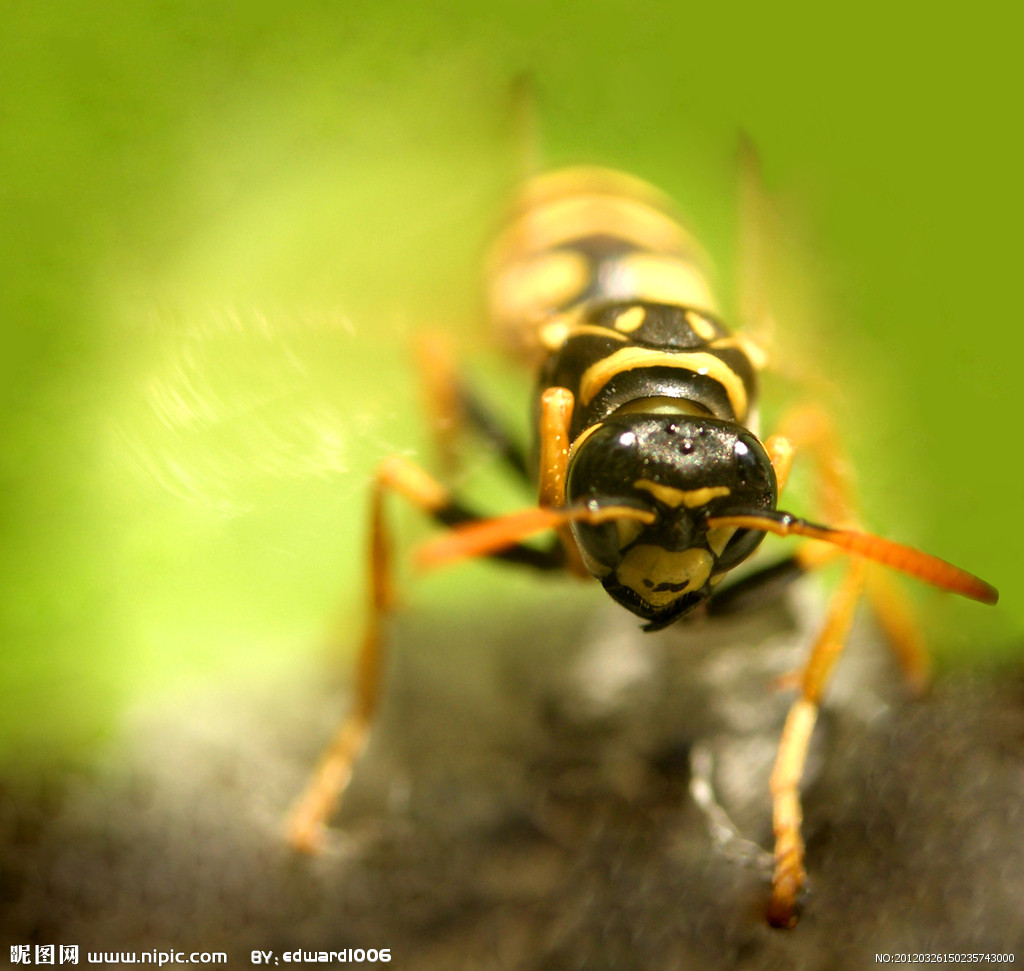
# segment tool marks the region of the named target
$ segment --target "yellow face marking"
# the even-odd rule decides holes
[[[641,479],[633,482],[633,487],[648,492],[665,505],[675,508],[683,503],[686,492],[677,488],[661,484],[649,480]]]
[[[674,508],[683,505],[689,508],[698,508],[714,498],[730,494],[729,486],[722,486],[704,487],[692,490],[684,490],[647,480],[641,479],[633,482],[633,487],[650,492],[657,499],[664,504]]]
[[[737,530],[733,527],[717,527],[707,531],[706,536],[706,540],[709,547],[712,550],[716,557],[721,555],[730,540]],[[726,574],[723,574],[716,579],[720,580]]]
[[[672,255],[667,256],[650,253],[636,253],[622,258],[615,263],[609,274],[613,281],[608,288],[612,293],[640,297],[652,301],[715,310],[716,302],[703,272],[694,262]]]
[[[580,401],[585,407],[617,375],[636,368],[649,367],[674,368],[708,376],[724,387],[737,420],[742,421],[746,416],[748,401],[747,391],[741,378],[720,359],[706,352],[694,352],[674,353],[638,347],[628,347],[614,353],[594,364],[583,373],[580,383]]]
[[[646,602],[655,607],[666,606],[684,595],[701,589],[707,581],[714,561],[710,553],[703,549],[695,548],[677,552],[669,551],[659,546],[643,545],[634,547],[627,552],[616,570],[616,576],[619,582],[633,590]],[[666,583],[672,588],[656,589]]]
[[[619,549],[623,549],[638,538],[644,527],[644,523],[635,519],[620,519],[615,521],[617,533],[617,542]]]
[[[634,306],[623,312],[617,317],[614,325],[616,330],[625,333],[632,333],[643,325],[646,315],[646,310],[641,306]]]
[[[559,320],[540,328],[539,335],[541,344],[550,352],[554,352],[560,349],[568,339],[570,331],[570,326],[565,320]]]
[[[718,486],[712,486],[686,491],[683,496],[683,504],[689,508],[698,508],[706,504],[713,499],[729,495],[731,491],[729,487],[722,485]]]

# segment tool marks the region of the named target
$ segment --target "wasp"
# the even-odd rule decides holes
[[[881,564],[945,590],[992,605],[999,595],[988,583],[932,555],[859,530],[847,468],[830,422],[819,407],[797,408],[770,436],[760,436],[757,383],[767,357],[752,338],[730,332],[719,316],[700,248],[661,194],[640,180],[607,169],[573,168],[529,180],[493,253],[488,272],[492,316],[505,341],[532,364],[538,377],[533,403],[534,457],[527,460],[462,383],[445,353],[428,349],[426,368],[439,420],[460,413],[495,442],[513,467],[536,480],[538,501],[533,508],[489,520],[466,507],[436,478],[402,457],[385,460],[376,472],[371,497],[369,616],[357,662],[353,706],[289,818],[290,840],[299,849],[314,851],[374,721],[384,655],[382,621],[395,600],[384,496],[397,492],[448,530],[419,551],[420,563],[435,565],[470,556],[487,556],[541,570],[564,570],[597,579],[613,599],[640,618],[646,631],[661,629],[788,573],[794,576],[834,558],[846,558],[845,571],[828,603],[820,631],[794,681],[797,693],[786,717],[770,782],[775,848],[767,920],[778,928],[794,926],[806,878],[799,787],[820,704],[861,598],[867,596],[911,676],[920,679],[926,666],[920,639],[893,584],[869,564]],[[777,506],[796,455],[809,454],[820,487],[818,522],[795,516]],[[757,550],[768,533],[803,540],[794,555],[730,584],[725,579]],[[544,549],[523,541],[547,529],[555,534]]]

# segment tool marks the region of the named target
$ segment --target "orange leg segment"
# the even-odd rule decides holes
[[[459,394],[459,382],[453,343],[449,335],[433,332],[428,332],[418,336],[415,345],[415,356],[423,387],[425,408],[430,419],[443,468],[449,470],[455,467],[458,435],[465,421],[464,409]]]
[[[788,713],[770,783],[773,804],[774,868],[767,920],[775,927],[790,928],[797,923],[799,900],[805,881],[802,811],[799,789],[821,701],[852,625],[858,602],[865,592],[912,686],[919,691],[927,680],[928,658],[921,633],[897,584],[885,572],[870,568],[869,560],[854,555],[839,588],[832,597],[824,625],[798,678],[799,693]],[[856,500],[850,472],[831,422],[821,409],[809,406],[792,413],[783,423],[780,432],[768,438],[764,444],[775,469],[780,493],[787,481],[796,452],[807,451],[813,460],[818,489],[817,506],[825,521],[844,526],[856,524]],[[837,546],[806,542],[797,552],[797,560],[805,570],[832,562],[841,553]],[[870,550],[878,558],[892,553],[894,547],[876,545]],[[784,528],[771,531],[810,536],[815,532]],[[853,552],[857,543],[842,543],[840,547]],[[838,530],[846,536],[864,536],[849,530]],[[864,542],[860,553],[872,545]]]
[[[780,432],[770,437],[765,444],[776,471],[780,492],[787,481],[794,456],[800,451],[808,451],[814,462],[818,487],[817,514],[832,526],[855,525],[857,504],[851,470],[841,448],[833,423],[824,410],[813,404],[796,409],[784,418]],[[930,666],[926,644],[909,602],[894,579],[881,571],[871,570],[868,575],[866,595],[909,684],[916,691],[924,690]],[[833,561],[836,552],[814,544],[806,544],[798,550],[797,556],[807,569]]]
[[[394,604],[394,585],[391,568],[391,551],[384,511],[384,496],[387,491],[399,492],[424,511],[437,512],[449,503],[448,491],[418,467],[400,458],[385,460],[378,470],[371,495],[370,562],[370,582],[368,612],[364,633],[356,659],[352,708],[343,721],[336,735],[322,755],[304,791],[293,805],[286,823],[287,839],[296,850],[309,853],[317,852],[322,843],[325,823],[332,813],[351,778],[353,766],[364,748],[378,704],[385,653],[382,631],[384,617]]]
[[[565,388],[553,387],[545,390],[541,397],[541,408],[539,433],[540,449],[540,458],[538,492],[538,503],[541,508],[559,508],[565,505],[565,493],[569,451],[571,446],[570,429],[575,402],[572,392]],[[567,560],[567,568],[577,576],[586,577],[589,573],[581,558],[569,524],[564,522],[555,528]]]
[[[353,705],[334,738],[322,756],[304,792],[294,804],[287,821],[288,840],[298,851],[315,852],[322,842],[325,825],[351,778],[353,766],[364,748],[378,705],[384,656],[383,621],[394,601],[390,543],[384,515],[384,496],[395,491],[441,523],[454,528],[435,546],[446,553],[433,555],[433,563],[468,556],[491,555],[547,570],[567,566],[586,575],[568,525],[571,517],[562,511],[573,399],[570,392],[554,388],[542,401],[540,508],[494,520],[482,520],[455,502],[447,489],[419,467],[398,456],[384,461],[377,471],[371,496],[370,594],[365,632],[357,655]],[[454,419],[451,375],[446,356],[437,346],[427,347],[427,357],[437,354],[435,374],[440,376],[433,395],[441,403],[439,428]],[[552,527],[559,531],[565,552],[538,550],[521,545],[519,541],[534,532]],[[622,516],[623,510],[606,510],[599,513],[575,510],[576,517]],[[421,554],[421,562],[432,558]]]
[[[845,644],[864,585],[866,565],[861,559],[853,559],[845,578],[832,601],[826,621],[801,675],[800,694],[792,706],[787,717],[770,783],[773,803],[773,828],[775,836],[774,869],[768,919],[774,927],[793,927],[797,921],[799,897],[805,882],[804,845],[801,833],[802,813],[799,790],[810,742],[822,697]]]

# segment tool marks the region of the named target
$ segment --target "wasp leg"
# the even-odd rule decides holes
[[[390,570],[390,547],[383,509],[384,486],[379,476],[371,500],[369,610],[354,669],[354,698],[352,706],[330,744],[324,751],[303,792],[291,807],[286,824],[287,837],[293,848],[306,853],[315,853],[322,843],[324,827],[351,778],[353,765],[363,750],[378,701],[384,650],[381,634],[382,619],[393,604],[394,590]]]
[[[808,451],[815,463],[818,513],[824,521],[836,526],[857,525],[857,505],[851,470],[840,447],[834,427],[824,410],[816,406],[806,406],[792,412],[783,422],[781,431],[767,440],[765,444],[776,470],[780,491],[785,484],[794,455],[800,451]],[[930,668],[929,656],[925,642],[909,601],[896,580],[883,570],[870,569],[865,594],[911,689],[919,693],[926,688]],[[797,555],[807,570],[832,561],[841,553],[809,544],[799,548]]]
[[[805,882],[804,845],[801,834],[802,816],[799,789],[811,737],[823,695],[834,667],[844,647],[865,582],[866,563],[858,558],[854,558],[841,585],[833,598],[824,627],[818,637],[800,677],[800,694],[791,707],[786,720],[770,782],[773,804],[773,827],[775,842],[772,890],[767,916],[773,926],[787,928],[795,926],[798,918],[798,901]]]
[[[371,581],[368,620],[356,662],[354,705],[315,769],[312,778],[291,811],[287,826],[289,842],[300,851],[315,852],[322,839],[324,826],[350,780],[353,766],[364,747],[378,703],[384,656],[382,621],[394,602],[390,547],[383,506],[385,493],[396,491],[443,526],[453,527],[480,522],[482,518],[453,499],[447,489],[419,467],[397,456],[382,463],[375,477],[371,505],[370,570]],[[567,389],[553,388],[541,397],[539,506],[554,509],[564,505],[565,480],[574,397]],[[494,521],[502,537],[500,545],[489,546],[483,555],[544,570],[568,568],[587,576],[568,526],[558,525],[560,545],[544,551],[516,542],[524,534],[516,516]],[[451,537],[457,552],[462,542],[456,531]]]
[[[445,469],[455,468],[458,436],[464,422],[464,416],[458,393],[458,377],[451,340],[446,335],[434,332],[419,334],[414,345],[416,367],[420,374],[424,405],[433,433],[438,454]]]
[[[843,649],[858,602],[865,592],[912,686],[919,687],[927,675],[927,651],[900,589],[890,578],[858,557],[853,557],[843,581],[831,601],[824,626],[798,679],[800,693],[787,716],[771,781],[775,842],[775,866],[768,920],[776,927],[792,927],[796,924],[798,899],[805,880],[799,785],[819,707],[833,669]],[[818,507],[826,521],[848,526],[856,523],[856,502],[851,474],[830,420],[820,408],[811,406],[793,412],[784,422],[780,432],[766,440],[766,448],[775,467],[780,490],[785,486],[794,456],[801,450],[809,453],[815,465]],[[806,544],[797,550],[795,570],[807,570],[819,567],[843,554],[837,550]]]
[[[456,444],[459,432],[466,425],[470,425],[489,443],[511,470],[528,483],[532,478],[523,448],[516,442],[503,425],[459,373],[451,340],[445,334],[429,333],[419,337],[416,346],[418,366],[423,376],[427,408],[434,429],[440,455],[445,468],[454,468],[456,464]]]
[[[485,555],[522,562],[524,556],[537,555],[537,550],[516,543],[522,538],[542,530],[555,528],[559,542],[556,551],[545,552],[544,568],[556,566],[583,577],[590,575],[580,555],[569,524],[574,518],[595,521],[610,517],[622,517],[630,514],[623,510],[575,510],[575,514],[565,515],[565,483],[569,451],[571,446],[570,431],[574,400],[572,393],[565,388],[551,387],[542,394],[540,403],[538,507],[493,520],[477,523],[478,527],[457,530],[420,550],[419,561],[423,566],[435,566],[469,556]],[[460,507],[452,506],[453,516],[447,516],[441,520],[455,527],[477,519],[464,514]]]
[[[888,642],[903,670],[905,679],[914,693],[920,695],[926,692],[930,683],[931,659],[921,627],[914,613],[910,600],[899,581],[884,570],[871,569],[868,574],[866,593],[873,612]]]
[[[385,652],[382,633],[383,621],[395,602],[391,547],[384,509],[385,493],[396,492],[443,525],[450,526],[480,521],[481,517],[456,502],[445,488],[422,469],[402,458],[394,457],[382,463],[375,477],[371,500],[369,605],[366,625],[355,664],[353,705],[333,740],[323,754],[305,790],[293,806],[287,821],[288,840],[297,850],[315,853],[322,840],[324,827],[350,780],[353,766],[363,749],[378,705]],[[488,556],[545,570],[561,569],[564,565],[563,554],[558,545],[546,551],[514,543],[504,548],[488,552]]]
[[[569,452],[572,442],[570,431],[575,401],[573,393],[568,388],[552,387],[544,391],[540,399],[538,502],[542,508],[557,508],[565,505],[566,478]],[[565,523],[555,528],[565,556],[565,567],[576,575],[583,577],[589,576],[589,571],[583,562],[569,524]]]
[[[804,451],[810,455],[814,463],[817,515],[830,525],[841,526],[855,522],[857,505],[852,471],[842,451],[833,423],[823,409],[813,404],[792,410],[783,420],[780,430],[766,441],[766,447],[776,469],[780,492],[787,480],[790,467],[796,454]]]
[[[841,556],[839,551],[822,549],[819,544],[806,543],[792,556],[756,571],[716,593],[709,603],[708,611],[713,617],[737,613],[771,600],[807,571]],[[787,434],[776,433],[765,440],[765,447],[774,468],[779,492],[783,491],[787,483],[797,447]]]

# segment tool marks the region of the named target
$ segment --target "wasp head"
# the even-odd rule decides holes
[[[731,509],[774,510],[778,492],[771,460],[754,434],[734,422],[686,414],[615,413],[581,440],[570,456],[566,489],[568,504],[619,505],[654,513],[651,523],[625,517],[602,523],[574,522],[572,527],[583,561],[614,599],[647,621],[646,631],[665,627],[706,600],[724,575],[753,552],[763,538],[763,532],[724,527],[707,529],[707,518],[729,514]]]

